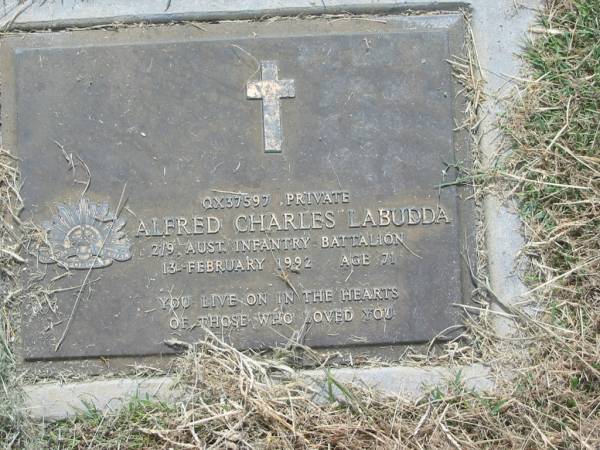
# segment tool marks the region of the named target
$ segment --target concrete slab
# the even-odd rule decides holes
[[[378,368],[343,368],[331,370],[328,375],[341,385],[358,386],[372,388],[393,395],[397,395],[409,399],[415,399],[437,386],[443,386],[450,382],[459,381],[468,390],[474,390],[479,392],[492,391],[496,386],[491,369],[479,364],[468,366],[457,366],[453,367],[437,366],[424,368],[403,366]],[[323,370],[301,372],[299,376],[303,379],[309,379],[318,393],[319,398],[328,399],[329,395],[329,385],[327,381],[327,372]],[[336,387],[332,385],[332,393],[336,398],[344,399],[344,394]]]
[[[460,14],[410,16],[386,15],[385,21],[312,19],[203,24],[204,31],[189,26],[131,27],[116,32],[103,30],[21,34],[3,38],[3,142],[19,159],[24,184],[20,193],[26,204],[21,219],[44,224],[49,242],[24,270],[37,275],[37,270],[46,270],[45,281],[61,276],[65,266],[74,270],[68,278],[55,284],[57,310],[21,314],[22,357],[28,362],[172,354],[164,340],[174,337],[193,343],[203,338],[205,327],[228,335],[232,346],[257,349],[285,344],[294,332],[306,326],[305,346],[342,349],[368,344],[374,352],[382,345],[425,343],[461,325],[461,312],[453,303],[469,302],[473,288],[462,252],[475,244],[469,239],[474,222],[455,185],[435,191],[446,163],[466,158],[466,146],[458,148],[454,124],[463,121],[464,103],[447,60],[462,51],[463,19]],[[90,169],[95,181],[84,198],[55,152],[39,150],[55,139],[74,150]],[[217,188],[233,192],[265,193],[264,212],[244,211],[240,195],[229,199],[232,207],[202,210]],[[289,198],[315,188],[346,191],[345,198],[308,214],[308,206],[291,205]],[[277,261],[300,254],[308,262],[293,269],[290,303],[283,303]],[[86,281],[93,266],[101,275],[90,298],[78,303],[70,288]],[[271,61],[269,91],[259,91],[255,61]],[[128,208],[116,223],[109,221],[126,179]],[[355,271],[342,259],[367,249],[369,261]],[[102,258],[92,258],[87,236],[105,236]],[[277,248],[245,252],[242,243],[266,238]],[[223,248],[210,257],[197,246],[216,238]],[[77,303],[77,316],[66,333],[68,321],[47,329],[48,320],[67,318]],[[214,307],[223,292],[232,299],[228,307]],[[173,251],[160,258],[155,249],[168,242]],[[257,89],[250,102],[243,89],[247,84]],[[184,226],[168,229],[173,213]],[[299,95],[278,91],[287,82]],[[285,247],[292,234],[302,245]],[[255,60],[248,60],[231,49],[241,49]],[[171,291],[182,297],[166,305]],[[381,260],[392,251],[399,261]],[[365,242],[337,236],[358,236]],[[87,234],[76,232],[83,222]],[[110,232],[113,223],[121,236]]]
[[[528,27],[533,23],[537,9],[543,4],[540,0],[526,0],[516,3],[511,0],[472,2],[473,12],[472,26],[475,36],[477,52],[486,82],[485,92],[487,99],[483,106],[483,120],[480,126],[480,149],[482,153],[484,167],[492,168],[498,156],[506,150],[501,135],[496,125],[498,116],[502,110],[502,101],[514,88],[514,77],[519,74],[521,46],[527,41]],[[491,288],[502,302],[507,305],[517,303],[527,290],[519,276],[517,257],[525,241],[521,233],[521,222],[514,209],[496,197],[488,196],[484,202],[487,250],[489,263],[489,273]],[[513,332],[513,321],[498,314],[495,318],[496,331],[500,335],[505,336]],[[494,305],[494,310],[500,310],[499,305]]]
[[[115,22],[124,23],[146,22],[161,23],[180,21],[231,20],[262,18],[272,16],[289,16],[303,14],[338,14],[348,12],[356,14],[367,13],[389,13],[410,10],[457,10],[462,7],[467,7],[469,3],[462,1],[434,1],[412,0],[397,1],[363,0],[160,0],[138,0],[134,2],[130,0],[107,0],[100,2],[88,2],[80,0],[49,0],[45,1],[33,0],[10,0],[0,7],[0,27],[7,29],[20,29],[59,28],[82,26],[91,26]]]
[[[135,396],[145,399],[165,401],[175,401],[186,394],[175,385],[175,380],[170,377],[136,379],[128,378],[107,379],[87,382],[67,383],[49,383],[25,386],[25,400],[23,408],[34,419],[45,422],[50,422],[66,418],[86,409],[91,405],[101,411],[114,411]],[[496,386],[490,368],[480,365],[467,366],[422,368],[416,367],[353,368],[332,369],[329,374],[336,382],[348,387],[357,386],[378,389],[388,394],[414,400],[433,387],[458,380],[464,384],[465,388],[480,391],[491,391]],[[322,402],[329,401],[329,385],[327,381],[328,375],[324,370],[298,371],[297,379],[308,380],[316,393],[316,400]],[[336,387],[332,385],[332,395],[338,399],[343,400],[345,395]]]
[[[356,13],[383,12],[387,10],[428,9],[455,10],[468,5],[471,9],[477,50],[487,81],[486,93],[490,99],[485,105],[486,117],[480,128],[482,133],[481,147],[487,164],[491,165],[502,147],[494,123],[501,106],[495,99],[507,92],[511,88],[510,77],[519,74],[519,60],[516,55],[525,39],[528,26],[532,23],[536,9],[542,4],[541,0],[474,0],[470,2],[451,2],[336,0],[325,1],[295,0],[273,0],[255,1],[233,0],[208,1],[176,0],[160,2],[145,0],[134,2],[120,0],[91,3],[73,0],[37,2],[13,0],[6,3],[0,25],[6,29],[28,29],[107,24],[115,21],[124,22],[152,21],[160,23],[181,20],[249,19],[265,16],[351,12]],[[524,242],[519,232],[520,224],[518,217],[493,197],[485,200],[486,229],[492,288],[504,303],[515,302],[525,290],[515,271],[517,253]],[[488,368],[475,365],[464,367],[419,369],[404,367],[365,369],[340,369],[332,373],[334,378],[343,382],[347,380],[377,386],[383,389],[408,395],[422,392],[423,384],[433,385],[456,374],[456,370],[461,369],[464,381],[471,380],[473,389],[494,389],[492,372]],[[77,387],[69,385],[27,386],[27,409],[37,418],[56,418],[74,411],[71,405],[76,405],[80,394],[85,393],[98,396],[102,391],[106,394],[98,404],[114,407],[110,399],[137,392],[139,381],[128,379],[78,383]],[[499,333],[510,333],[510,323],[497,321]],[[316,372],[312,374],[318,380],[324,380],[324,372]],[[44,409],[50,398],[55,398],[52,409]],[[155,386],[161,386],[161,379],[155,379]]]
[[[117,410],[123,404],[135,396],[143,399],[156,400],[171,400],[175,398],[177,392],[173,389],[174,381],[171,377],[161,377],[157,378],[142,378],[138,379],[128,378],[111,379],[72,383],[48,383],[24,386],[25,396],[23,410],[32,417],[47,422],[58,420],[88,409],[90,405],[101,411]]]

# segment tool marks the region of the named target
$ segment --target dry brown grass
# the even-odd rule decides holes
[[[96,435],[94,448],[113,448],[119,441],[122,448],[238,448],[294,449],[365,448],[472,448],[508,446],[513,442],[503,423],[507,417],[518,417],[521,411],[501,399],[468,391],[458,379],[443,389],[435,389],[418,400],[408,400],[355,386],[343,386],[328,374],[326,384],[333,394],[323,396],[315,385],[294,377],[292,369],[278,361],[240,353],[212,335],[205,340],[193,346],[180,361],[179,372],[183,395],[181,401],[175,406],[157,411],[156,404],[146,404],[134,401],[135,407],[103,421],[100,411],[52,427],[51,446],[72,444],[69,448],[84,448],[84,438]],[[154,408],[153,414],[147,414],[147,408]],[[58,439],[60,429],[64,438]]]
[[[22,292],[17,286],[15,281],[18,266],[25,261],[21,254],[21,235],[18,229],[21,223],[18,217],[22,206],[22,202],[19,194],[20,186],[20,179],[15,158],[4,150],[0,149],[0,447],[5,448],[17,447],[26,439],[25,434],[29,434],[32,430],[31,425],[19,408],[21,397],[19,381],[15,372],[15,358],[12,349],[16,339],[16,326],[11,319],[11,314],[17,303]]]

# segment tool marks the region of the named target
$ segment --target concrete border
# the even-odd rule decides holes
[[[158,378],[130,378],[108,379],[85,382],[61,383],[49,383],[24,386],[25,398],[23,410],[33,417],[48,422],[59,420],[85,410],[92,406],[101,411],[114,411],[134,397],[153,400],[171,401],[184,400],[185,396],[172,377]],[[315,392],[315,401],[325,402],[329,400],[328,376],[340,383],[377,389],[391,395],[398,395],[408,399],[415,400],[423,394],[424,389],[459,380],[468,390],[487,391],[494,389],[495,385],[490,368],[480,365],[471,366],[441,367],[427,367],[342,368],[329,370],[329,376],[325,370],[312,370],[300,371],[295,375],[299,380],[308,381]],[[332,394],[336,399],[343,400],[345,395],[336,387],[332,386]]]
[[[58,383],[48,383],[29,385],[24,386],[25,396],[24,400],[23,411],[32,417],[48,422],[55,421],[88,409],[92,406],[101,411],[109,411],[117,409],[132,398],[136,396],[142,399],[159,400],[172,400],[176,392],[173,377],[160,377],[158,378],[124,378],[97,380],[86,382]]]
[[[352,385],[375,389],[390,394],[413,400],[422,396],[427,389],[453,382],[458,381],[468,390],[474,390],[480,392],[493,390],[496,386],[491,369],[480,364],[472,364],[474,365],[449,367],[443,366],[417,367],[403,366],[364,368],[342,368],[329,370],[329,375],[337,382],[347,385]],[[309,380],[317,392],[317,398],[327,400],[329,396],[328,390],[327,373],[323,370],[309,370],[300,372],[298,376]],[[343,393],[332,385],[332,394],[337,398],[344,398]]]
[[[348,13],[362,14],[373,13],[381,14],[411,10],[456,10],[469,6],[472,13],[477,52],[487,81],[486,93],[490,100],[484,105],[485,117],[481,125],[481,148],[485,165],[491,166],[497,154],[502,151],[495,122],[501,107],[496,100],[511,88],[510,77],[519,74],[519,59],[515,56],[542,0],[522,0],[518,6],[511,0],[473,0],[469,2],[447,2],[364,0],[166,0],[160,8],[155,0],[108,0],[96,3],[77,0],[48,0],[44,2],[12,0],[5,9],[0,24],[5,30],[27,30],[105,25],[115,22],[127,23],[144,22],[164,23],[173,21],[254,19],[272,16]],[[151,398],[173,398],[172,378],[141,379],[125,378],[93,381],[81,383],[29,385],[25,387],[25,408],[34,418],[54,420],[74,413],[84,405],[81,400],[87,398],[99,409],[114,408],[133,395],[151,394]],[[415,398],[422,394],[424,386],[432,386],[455,378],[459,369],[468,388],[486,391],[496,387],[494,376],[503,376],[482,365],[450,367],[400,367],[357,369],[351,368],[333,369],[331,373],[337,381],[375,386],[388,392]],[[519,231],[520,219],[497,199],[488,196],[484,203],[491,287],[504,304],[514,304],[526,290],[518,277],[516,259],[524,241]],[[300,371],[298,376],[311,378],[316,387],[325,386],[325,374],[321,371]],[[495,325],[500,336],[511,333],[511,323],[505,319],[495,318]]]
[[[277,16],[290,16],[352,13],[357,14],[388,14],[409,11],[430,11],[434,10],[455,11],[461,8],[468,8],[469,3],[465,1],[406,0],[402,1],[370,0],[162,0],[109,0],[88,2],[80,0],[10,0],[5,7],[0,4],[0,27],[5,30],[59,29],[73,27],[86,27],[117,23],[135,23],[139,22],[162,23],[189,21],[245,20],[260,19]]]
[[[502,109],[502,101],[514,88],[514,77],[519,75],[521,61],[519,55],[522,45],[526,42],[528,29],[535,17],[535,12],[542,4],[542,0],[521,0],[519,6],[515,6],[512,0],[498,0],[495,4],[484,7],[485,1],[473,1],[473,16],[472,27],[477,40],[476,47],[481,67],[486,81],[485,92],[487,99],[483,106],[483,119],[480,125],[480,140],[479,144],[484,168],[493,168],[496,162],[496,158],[506,150],[502,142],[501,132],[497,129],[496,124]],[[527,289],[519,277],[518,258],[525,241],[521,233],[522,223],[514,208],[509,205],[504,205],[502,199],[489,195],[484,200],[483,209],[485,220],[486,243],[488,255],[488,265],[491,288],[504,305],[512,305],[520,301]],[[496,315],[493,322],[499,336],[507,336],[514,331],[513,322],[510,318]],[[493,311],[502,311],[498,304],[494,304]]]

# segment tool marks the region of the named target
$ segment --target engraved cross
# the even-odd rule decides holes
[[[280,107],[280,98],[291,98],[295,97],[294,79],[284,80],[278,80],[278,68],[275,61],[261,61],[262,81],[252,81],[247,83],[247,99],[262,99],[263,122],[264,148],[265,153],[280,153],[282,150],[282,135]]]

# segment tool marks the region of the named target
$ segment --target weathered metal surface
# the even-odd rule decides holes
[[[173,351],[164,342],[168,339],[196,340],[206,327],[241,348],[269,347],[297,339],[316,347],[350,347],[425,342],[461,322],[455,306],[469,297],[470,287],[462,254],[468,241],[469,221],[457,186],[440,189],[437,185],[453,181],[450,165],[462,149],[454,130],[460,108],[447,59],[461,48],[462,18],[457,15],[363,21],[297,20],[267,23],[205,25],[206,31],[186,26],[110,32],[49,33],[4,39],[2,47],[4,143],[20,157],[23,178],[24,218],[47,226],[49,248],[30,246],[25,278],[55,292],[52,303],[26,304],[22,318],[23,357],[28,361],[95,357],[156,355]],[[297,93],[293,100],[281,102],[278,120],[284,133],[282,153],[265,154],[265,149],[279,148],[264,137],[260,103],[247,98],[262,97],[261,105]],[[259,61],[277,61],[277,65],[263,64],[262,81],[256,81]]]
[[[263,119],[263,131],[264,147],[265,153],[276,153],[282,151],[283,136],[281,127],[280,98],[291,98],[295,97],[295,93],[294,80],[279,80],[277,63],[274,61],[262,61],[261,65],[262,81],[248,82],[247,87],[247,95],[249,99],[262,99]]]

